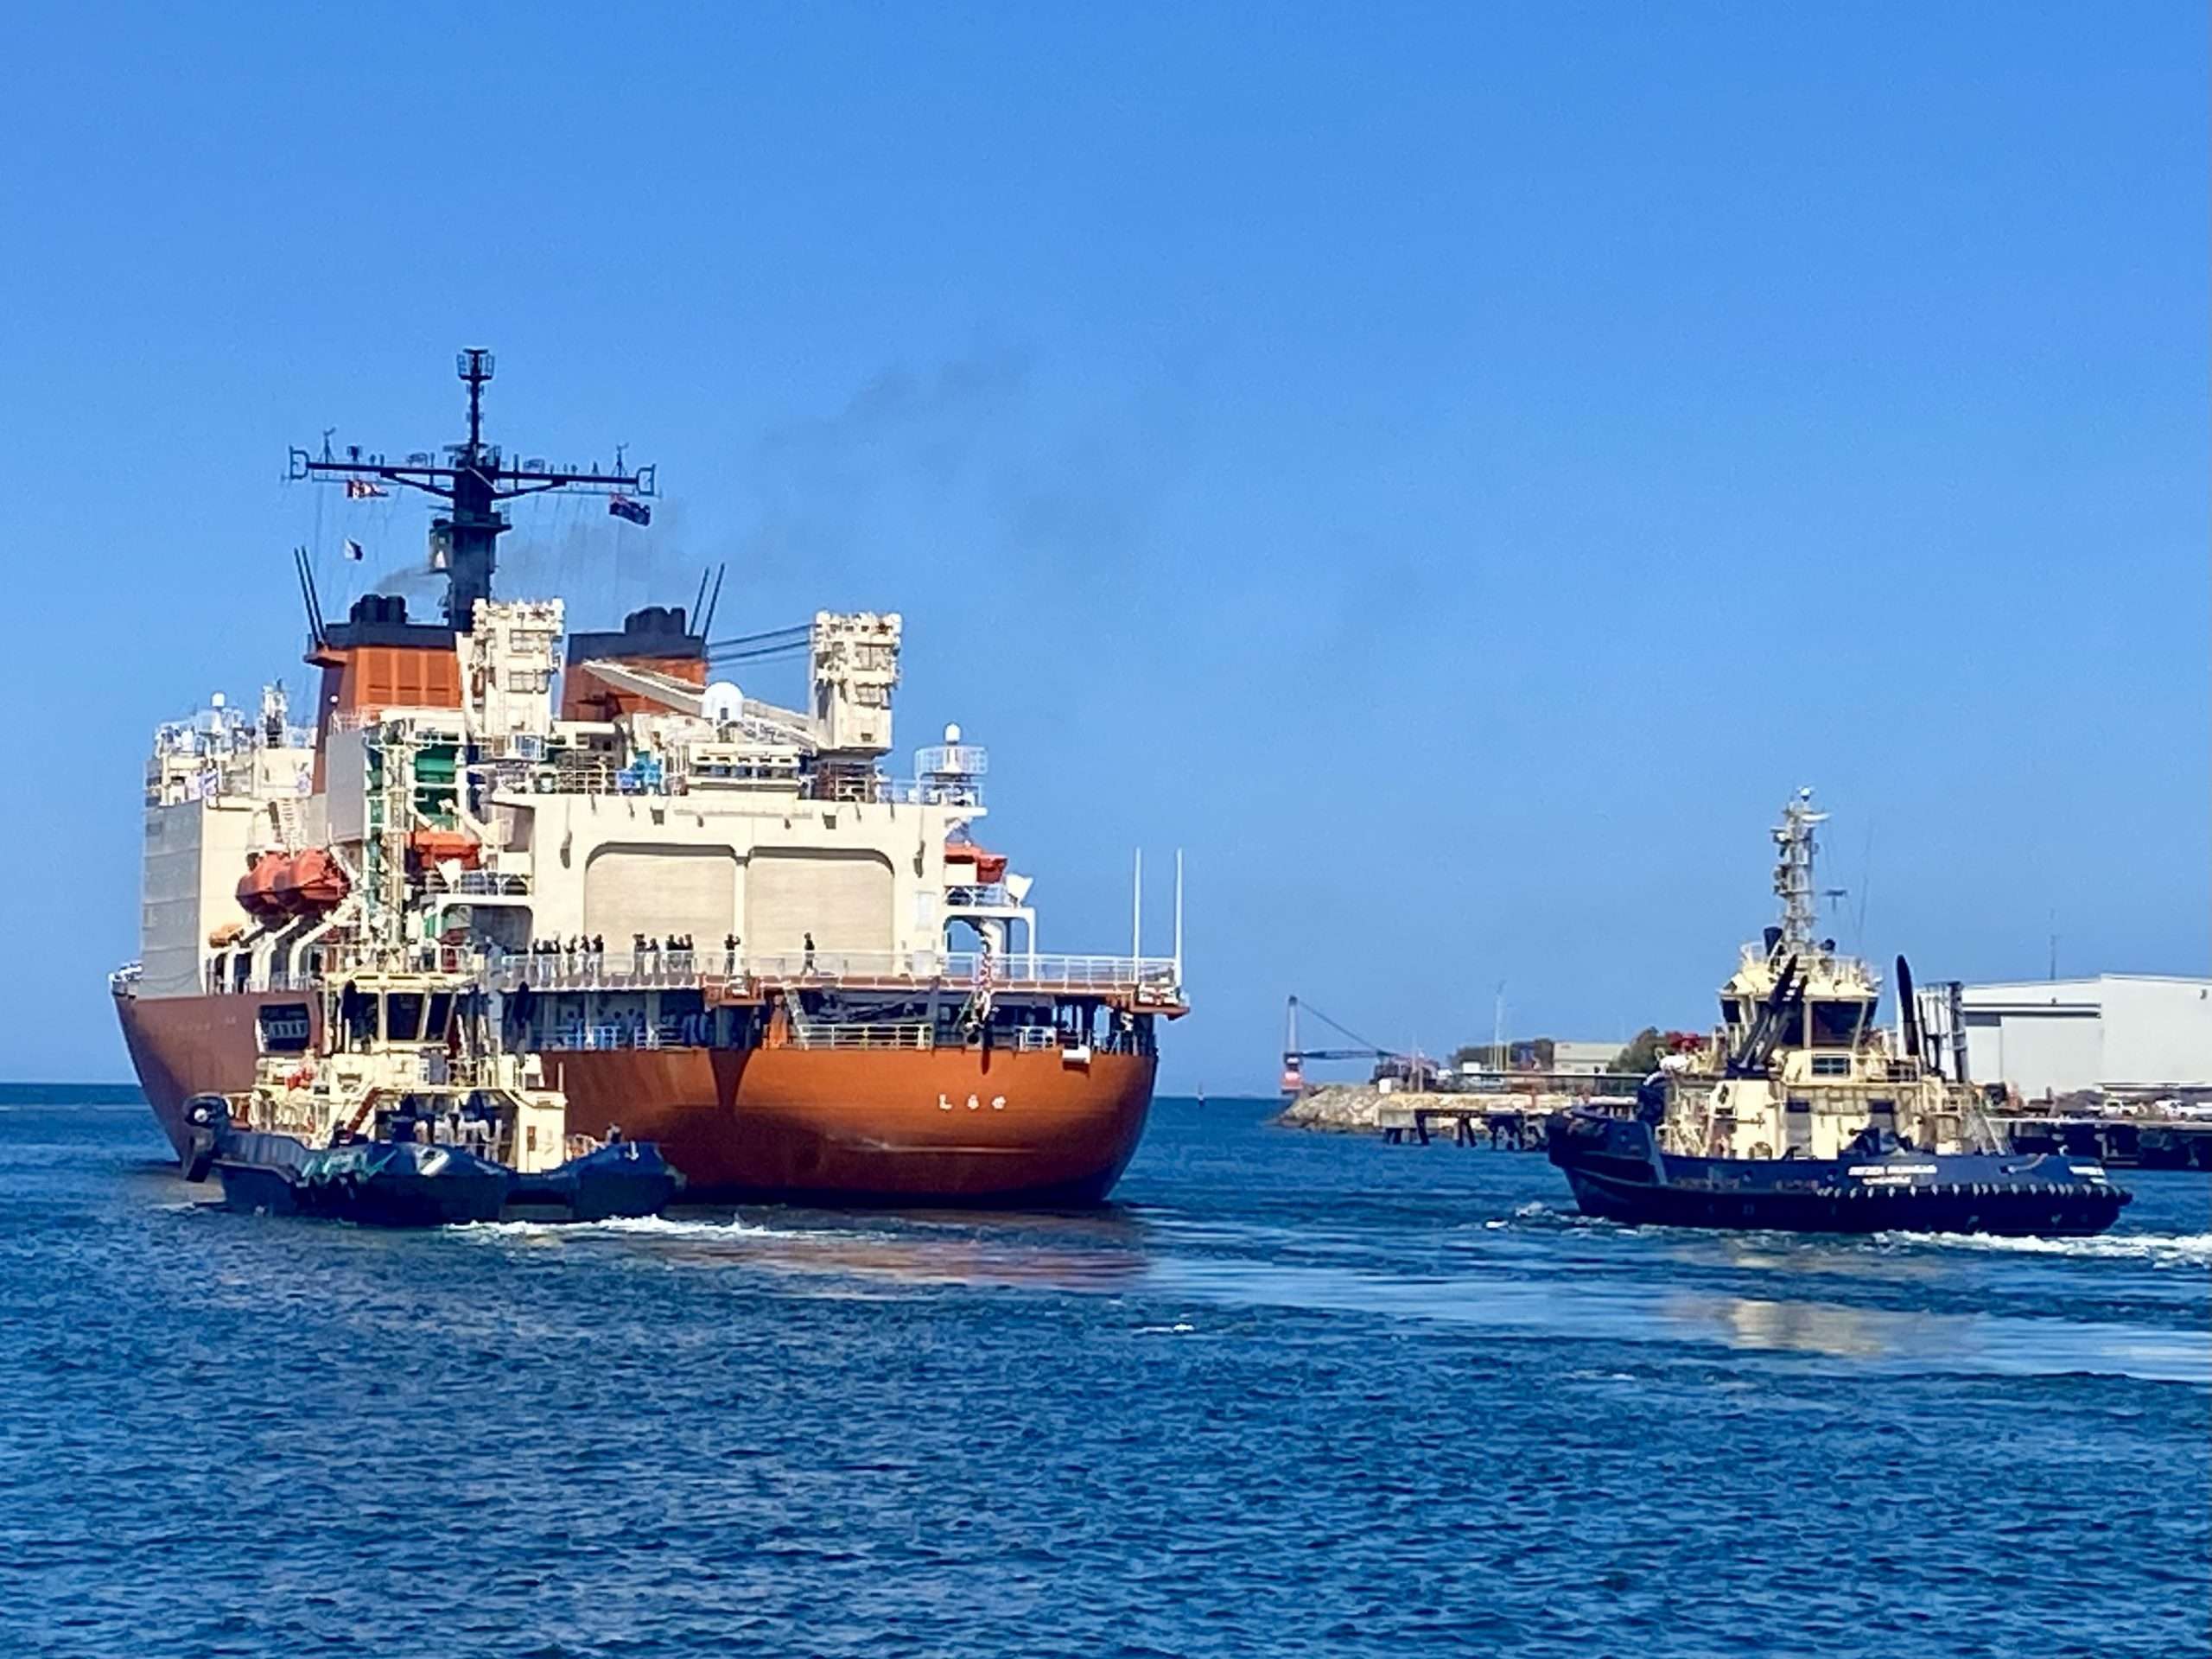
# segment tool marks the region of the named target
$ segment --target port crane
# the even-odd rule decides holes
[[[1360,1059],[1395,1063],[1412,1077],[1433,1066],[1420,1056],[1377,1046],[1293,995],[1288,997],[1281,1083],[1282,1092],[1288,1097],[1301,1094],[1305,1088],[1303,1067],[1306,1061]],[[1300,1016],[1302,1005],[1306,1014],[1355,1046],[1306,1048],[1300,1041]]]

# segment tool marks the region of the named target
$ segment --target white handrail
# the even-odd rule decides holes
[[[1179,1002],[1181,988],[1173,957],[1091,955],[911,951],[728,952],[710,948],[683,951],[636,951],[627,945],[589,951],[480,953],[448,945],[413,944],[389,949],[340,952],[327,946],[323,983],[360,971],[433,972],[471,976],[489,988],[510,993],[526,985],[534,990],[691,988],[711,983],[809,987],[991,988],[999,992],[1133,993],[1161,1003]],[[318,981],[315,976],[257,972],[245,983],[211,983],[210,991],[308,989]]]

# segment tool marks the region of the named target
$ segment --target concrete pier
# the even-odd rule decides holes
[[[1540,1150],[1544,1143],[1544,1120],[1554,1108],[1502,1100],[1428,1096],[1424,1103],[1401,1106],[1386,1103],[1378,1113],[1377,1127],[1387,1142],[1428,1145],[1433,1140],[1448,1137],[1454,1145],[1464,1147],[1483,1146],[1493,1150]]]

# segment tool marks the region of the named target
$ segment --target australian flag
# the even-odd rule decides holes
[[[645,503],[629,496],[617,495],[609,499],[608,513],[639,525],[650,524],[652,509]]]

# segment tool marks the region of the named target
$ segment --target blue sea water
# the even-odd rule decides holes
[[[2120,1230],[2099,1241],[1816,1240],[1630,1230],[1580,1219],[1541,1158],[1300,1134],[1266,1126],[1264,1103],[1163,1102],[1112,1209],[1078,1215],[850,1214],[768,1207],[575,1230],[519,1224],[408,1236],[207,1211],[178,1179],[135,1093],[11,1087],[0,1104],[0,1653],[105,1656],[1235,1655],[2195,1655],[2207,1651],[2212,1545],[2212,1184],[2201,1173],[2141,1173]]]

